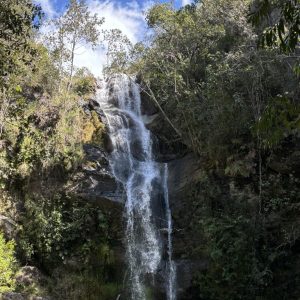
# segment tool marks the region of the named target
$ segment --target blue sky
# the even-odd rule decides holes
[[[101,29],[119,29],[134,43],[143,39],[146,30],[145,13],[154,3],[160,2],[169,2],[166,0],[135,0],[131,1],[127,0],[86,0],[88,6],[92,13],[96,13],[101,17],[105,17],[105,23],[103,24]],[[100,47],[94,52],[88,45],[82,46],[82,51],[75,56],[75,63],[77,67],[88,67],[96,76],[101,75],[102,69],[106,62],[106,50]],[[40,4],[47,18],[54,18],[64,13],[68,0],[33,0],[37,3]],[[175,0],[175,4],[177,8],[187,4],[191,3],[191,0]],[[43,28],[43,32],[47,35],[47,28]]]
[[[41,0],[39,1],[37,0],[37,2],[46,3],[48,2],[55,10],[55,11],[60,13],[63,12],[68,2],[68,0]],[[126,6],[132,2],[134,1],[126,0],[116,0],[114,2],[124,6]],[[185,0],[187,1],[178,0],[173,1],[175,2],[176,7],[179,7],[186,4],[190,2],[191,1]],[[134,2],[137,2],[142,8],[145,3],[150,1],[142,0],[137,0]],[[167,0],[161,0],[158,2],[167,2]]]
[[[34,0],[34,2],[41,4],[42,7],[47,16],[53,17],[55,15],[63,13],[68,3],[68,0]],[[142,9],[146,6],[147,7],[151,4],[159,2],[161,3],[165,2],[169,2],[169,0],[114,0],[87,0],[88,3],[92,2],[107,3],[113,3],[117,6],[128,7],[132,6],[133,3],[136,4]],[[173,0],[174,3],[177,8],[179,8],[183,6],[192,2],[192,0]]]

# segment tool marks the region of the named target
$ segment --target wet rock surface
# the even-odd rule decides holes
[[[206,258],[201,259],[197,258],[188,257],[187,249],[191,248],[195,242],[193,238],[193,230],[190,229],[190,219],[184,216],[188,216],[193,213],[190,210],[190,203],[188,202],[187,191],[189,191],[191,186],[198,180],[201,173],[199,158],[190,153],[179,159],[172,160],[169,164],[169,176],[168,180],[169,192],[169,199],[173,220],[173,255],[177,270],[176,272],[177,276],[176,280],[177,298],[181,300],[192,299],[193,291],[190,290],[193,288],[193,281],[197,273],[207,267],[207,262]],[[201,241],[197,241],[199,244]]]
[[[174,130],[168,122],[163,118],[162,114],[156,106],[154,102],[147,93],[143,92],[141,94],[141,109],[143,116],[143,120],[147,129],[150,130],[153,136],[154,146],[153,152],[155,153],[155,160],[159,162],[169,162],[173,160],[181,158],[185,155],[187,151],[186,147],[182,142],[182,141]]]
[[[103,138],[103,142],[100,146],[94,143],[90,143],[83,145],[84,154],[84,160],[76,173],[73,177],[68,188],[69,193],[97,205],[106,206],[111,207],[109,206],[122,205],[124,202],[124,198],[122,186],[117,182],[113,174],[109,165],[108,156],[112,149],[111,141],[107,132],[105,131]],[[106,117],[96,98],[92,98],[87,101],[82,101],[81,105],[86,115],[91,116],[93,110],[98,115],[99,119],[105,125],[106,129],[108,125]],[[102,85],[101,80],[97,85]]]
[[[198,272],[206,269],[208,265],[207,261],[183,259],[181,260],[177,260],[176,262],[177,274],[177,291],[178,299],[189,299],[189,290],[191,287],[194,275]]]
[[[183,232],[187,233],[183,228],[188,227],[187,221],[179,216],[186,215],[189,208],[186,197],[186,191],[199,178],[201,171],[199,159],[191,153],[187,153],[186,147],[163,117],[150,98],[148,94],[142,93],[142,112],[144,115],[144,120],[146,127],[152,132],[154,143],[154,153],[156,161],[168,163],[168,177],[169,199],[173,220],[173,258],[175,262],[177,270],[177,277],[176,281],[177,297],[178,300],[189,299],[194,296],[192,289],[194,276],[201,270],[205,269],[207,266],[206,258],[202,260],[190,258],[182,259],[186,254],[186,248],[190,241],[183,237]],[[156,276],[155,287],[155,300],[166,299],[164,281],[166,260],[167,256],[165,254],[160,266],[160,270]],[[161,230],[161,234],[167,234],[167,231],[164,232],[164,223],[159,223]]]
[[[154,102],[151,98],[146,92],[142,92],[141,95],[141,101],[142,99],[141,106],[141,111],[143,115],[152,116],[154,115],[158,116],[159,109],[156,107]]]
[[[81,166],[80,170],[74,177],[72,181],[72,187],[69,188],[70,192],[90,202],[101,205],[121,205],[124,201],[122,186],[117,182],[112,173],[109,166],[107,152],[100,147],[93,145],[84,145],[85,159]]]
[[[184,201],[185,193],[185,189],[188,185],[193,183],[199,178],[201,171],[199,160],[196,156],[190,153],[182,158],[171,161],[168,165],[169,167],[169,175],[168,182],[170,199],[170,203],[172,210],[178,208],[179,210],[181,205]]]

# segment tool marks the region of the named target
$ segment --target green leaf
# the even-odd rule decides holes
[[[17,91],[15,92],[21,93],[22,91],[22,87],[19,85],[17,85],[15,89]]]

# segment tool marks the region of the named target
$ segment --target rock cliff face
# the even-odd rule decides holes
[[[272,263],[264,258],[256,257],[272,273],[273,279],[269,286],[263,292],[263,299],[271,299],[272,287],[279,285],[286,289],[281,295],[287,295],[292,299],[298,299],[299,290],[295,285],[299,280],[298,270],[300,261],[299,248],[299,226],[299,181],[300,171],[299,138],[287,138],[278,149],[274,150],[271,154],[265,153],[263,158],[262,175],[262,191],[259,197],[259,182],[258,177],[259,171],[253,176],[228,175],[222,170],[207,171],[204,161],[190,153],[171,152],[162,152],[158,155],[159,159],[167,161],[169,166],[169,184],[170,203],[173,219],[173,255],[177,268],[177,292],[178,300],[201,299],[207,299],[201,296],[201,286],[194,283],[199,281],[200,275],[213,274],[208,280],[212,281],[220,275],[216,274],[231,265],[230,259],[225,249],[222,256],[230,261],[220,261],[214,264],[212,257],[212,251],[216,245],[207,240],[207,233],[210,229],[197,224],[215,214],[215,218],[212,225],[224,229],[227,223],[222,224],[223,216],[230,218],[233,225],[239,217],[253,224],[247,225],[258,232],[264,232],[265,236],[259,243],[265,243],[269,257],[276,257]],[[237,235],[228,237],[228,247],[243,240],[247,240],[247,229],[243,228]],[[247,268],[254,268],[247,260],[240,262],[240,278],[246,278]],[[162,124],[156,120],[148,125],[154,135],[160,136]],[[234,251],[233,258],[243,260],[242,250],[238,249]],[[263,216],[264,224],[254,225],[256,218]],[[210,285],[210,290],[222,287],[222,282],[215,285]],[[265,204],[262,212],[258,212],[260,200]],[[260,245],[254,245],[250,243],[249,249],[256,246],[256,251],[260,252]],[[279,246],[282,250],[283,259],[277,253]],[[164,146],[160,145],[159,149],[169,149],[168,145]],[[210,211],[202,210],[206,204]],[[217,272],[213,269],[217,266],[221,268]],[[245,279],[236,278],[238,283]],[[288,237],[283,234],[292,235],[293,238]],[[249,297],[250,291],[244,293]],[[163,138],[159,141],[163,145]],[[203,280],[200,284],[207,284]],[[166,131],[162,134],[166,137]],[[246,257],[250,253],[246,251]],[[286,270],[283,274],[282,269]]]
[[[122,187],[116,180],[109,165],[108,156],[111,151],[110,141],[108,135],[104,132],[104,144],[88,143],[83,146],[83,149],[85,154],[83,162],[74,176],[73,176],[71,185],[69,188],[70,193],[92,203],[102,206],[108,206],[108,208],[112,206],[122,206],[124,203],[124,195]],[[96,100],[90,99],[88,103],[83,103],[83,109],[88,116],[92,112],[96,112],[100,121],[107,127],[106,119],[104,114]]]
[[[191,225],[186,221],[188,220],[184,217],[190,210],[191,206],[186,195],[188,190],[199,178],[201,172],[199,159],[190,153],[181,158],[173,160],[169,162],[169,179],[168,186],[169,184],[170,205],[172,213],[174,230],[173,237],[174,258],[176,262],[177,270],[177,287],[178,299],[194,299],[187,296],[191,293],[189,291],[192,285],[193,278],[195,273],[205,269],[207,263],[205,259],[201,260],[190,257],[186,254],[186,249],[193,239],[191,232],[191,227],[189,232],[185,229]]]
[[[186,232],[185,228],[189,226],[186,221],[182,216],[189,210],[189,202],[186,196],[188,189],[198,180],[201,173],[201,163],[197,157],[191,153],[187,152],[185,145],[179,142],[173,129],[167,123],[159,112],[155,105],[147,95],[142,94],[142,106],[146,124],[148,128],[156,138],[155,153],[157,161],[167,162],[169,175],[168,179],[169,197],[170,206],[173,220],[173,233],[172,237],[173,243],[173,258],[176,264],[177,274],[176,286],[177,290],[177,299],[194,299],[191,289],[195,273],[207,268],[207,261],[204,259],[194,259],[186,254],[186,249],[191,242],[192,237]]]
[[[122,205],[124,201],[122,186],[117,183],[109,167],[107,153],[103,148],[95,145],[84,145],[85,157],[84,161],[81,166],[78,173],[74,176],[73,181],[74,187],[70,189],[74,194],[90,202],[100,205]]]

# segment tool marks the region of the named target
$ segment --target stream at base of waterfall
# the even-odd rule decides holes
[[[107,119],[108,129],[112,147],[109,160],[114,176],[123,186],[126,193],[126,201],[124,211],[126,226],[125,224],[126,255],[129,273],[129,293],[132,300],[147,300],[147,288],[154,285],[155,277],[158,273],[163,273],[164,285],[167,300],[176,300],[176,268],[172,258],[172,222],[167,183],[168,175],[168,168],[166,164],[156,162],[152,151],[153,143],[150,131],[145,127],[141,110],[141,100],[139,87],[134,80],[126,75],[121,74],[113,76],[107,80],[102,80],[97,93],[97,99]]]

